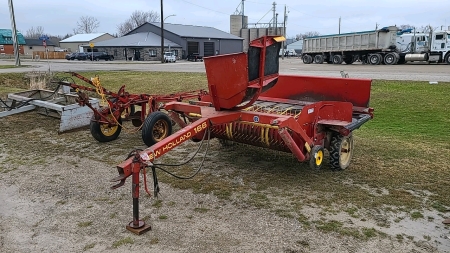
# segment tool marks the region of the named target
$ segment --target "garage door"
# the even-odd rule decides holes
[[[188,42],[188,55],[194,53],[199,53],[199,43],[197,42]]]
[[[214,54],[214,42],[204,42],[204,56],[213,56]]]

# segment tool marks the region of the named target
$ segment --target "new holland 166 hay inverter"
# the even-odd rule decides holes
[[[206,57],[204,61],[207,74],[209,93],[202,96],[200,101],[182,102],[168,102],[164,108],[169,114],[158,111],[151,113],[145,120],[142,132],[143,141],[150,147],[142,151],[135,152],[126,160],[117,166],[119,175],[114,181],[121,181],[114,188],[124,185],[126,178],[132,175],[133,220],[126,228],[139,235],[150,228],[139,217],[139,173],[147,167],[153,167],[154,159],[163,155],[187,140],[201,140],[207,138],[215,138],[253,145],[281,151],[290,152],[301,162],[308,161],[311,168],[316,169],[322,168],[325,148],[329,153],[331,169],[342,170],[349,166],[353,152],[353,141],[352,132],[373,117],[373,109],[369,107],[371,80],[344,78],[332,78],[286,75],[279,75],[279,59],[278,55],[283,37],[265,36],[251,42],[248,52]],[[183,128],[171,135],[172,121],[177,123]]]

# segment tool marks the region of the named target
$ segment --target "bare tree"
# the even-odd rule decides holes
[[[155,22],[159,20],[160,16],[157,12],[153,11],[143,12],[145,11],[135,10],[130,16],[127,20],[117,26],[117,30],[119,35],[122,36],[125,34],[147,22]]]
[[[320,35],[320,33],[316,31],[308,31],[310,32],[301,33],[296,35],[295,38],[298,42],[298,40],[303,40],[304,38],[318,36]]]
[[[82,16],[78,22],[77,20],[77,27],[73,29],[74,34],[87,33],[91,33],[96,32],[96,30],[99,26],[100,24],[98,20],[94,17],[90,16]]]
[[[34,27],[33,26],[27,30],[25,36],[27,38],[34,39],[38,38],[42,35],[44,34],[44,28],[42,26],[38,26]]]
[[[401,25],[398,27],[402,30],[409,29],[414,29],[414,26],[407,24],[403,24],[405,25]]]

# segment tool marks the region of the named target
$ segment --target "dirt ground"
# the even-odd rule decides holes
[[[429,233],[434,230],[438,238],[431,240],[417,235],[414,239],[398,239],[398,234],[412,232],[415,228],[378,227],[376,219],[351,217],[346,213],[335,213],[331,218],[343,223],[350,228],[367,227],[382,231],[373,236],[361,238],[311,227],[297,218],[287,215],[281,215],[270,208],[241,202],[251,192],[234,190],[229,198],[220,198],[211,192],[198,193],[191,188],[174,187],[160,179],[161,194],[158,199],[148,197],[141,191],[140,216],[152,225],[152,230],[140,236],[134,235],[125,229],[125,225],[132,220],[131,184],[128,179],[125,186],[113,191],[109,187],[113,184],[109,180],[117,175],[116,165],[122,161],[131,150],[144,147],[139,133],[122,132],[118,140],[108,143],[99,143],[92,138],[88,129],[58,135],[59,120],[30,112],[0,119],[0,252],[308,252],[449,252],[448,230],[439,224],[442,217],[436,216],[436,221],[427,223]],[[244,154],[224,148],[214,139],[203,172],[226,179],[230,185],[247,185],[232,166],[233,162],[243,158]],[[282,154],[252,162],[248,169],[254,170],[254,175],[264,176],[268,173],[264,168],[271,165],[270,160],[279,159],[291,159],[289,155]],[[170,154],[168,160],[178,160],[195,150],[197,143],[188,143]],[[302,209],[304,217],[317,217],[320,208],[305,205]],[[308,185],[303,185],[302,195],[324,199]],[[272,200],[279,206],[287,205],[286,199]],[[275,192],[277,184],[284,184],[274,178],[273,187]],[[301,171],[291,177],[303,176]]]

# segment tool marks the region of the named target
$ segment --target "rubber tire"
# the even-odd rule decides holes
[[[347,136],[343,136],[339,134],[334,134],[331,140],[329,154],[330,152],[330,165],[333,170],[345,170],[350,164],[353,154],[353,150],[354,146],[353,141],[353,137],[351,134]],[[342,144],[348,142],[349,143],[348,145],[350,146],[349,157],[346,158],[345,161],[341,159],[342,157]]]
[[[314,170],[319,170],[321,169],[323,165],[324,155],[324,148],[318,144],[311,149],[309,163],[310,168]],[[316,158],[316,155],[320,155],[319,162]]]
[[[379,54],[371,54],[370,56],[369,54],[368,60],[369,64],[374,65],[380,65],[382,61],[382,56]]]
[[[450,64],[450,53],[449,53],[445,56],[444,61],[445,59],[445,63]]]
[[[314,63],[319,64],[323,64],[324,60],[324,59],[323,55],[316,55],[314,58]]]
[[[117,126],[117,130],[112,135],[108,136],[104,134],[101,130],[101,124],[97,121],[96,120],[95,115],[93,115],[90,122],[90,130],[91,134],[94,138],[95,139],[100,142],[109,142],[114,140],[117,139],[120,134],[122,128],[121,123],[122,125],[122,119],[119,117],[118,121],[119,125]]]
[[[332,58],[333,65],[334,64],[342,64],[343,60],[343,59],[342,55],[334,55]]]
[[[312,61],[312,57],[309,55],[304,55],[302,58],[304,64],[310,64]]]
[[[165,121],[167,128],[167,134],[164,138],[171,135],[172,133],[172,123],[170,118],[164,113],[160,111],[157,111],[150,113],[145,120],[142,129],[142,139],[145,144],[150,147],[151,146],[157,143],[158,141],[155,137],[153,131],[156,123],[161,120]]]
[[[384,57],[384,63],[387,65],[395,65],[398,61],[398,60],[397,56],[393,53],[387,53]]]
[[[351,56],[351,58],[346,58],[345,57],[344,62],[349,65],[354,63],[355,61],[355,57]]]

